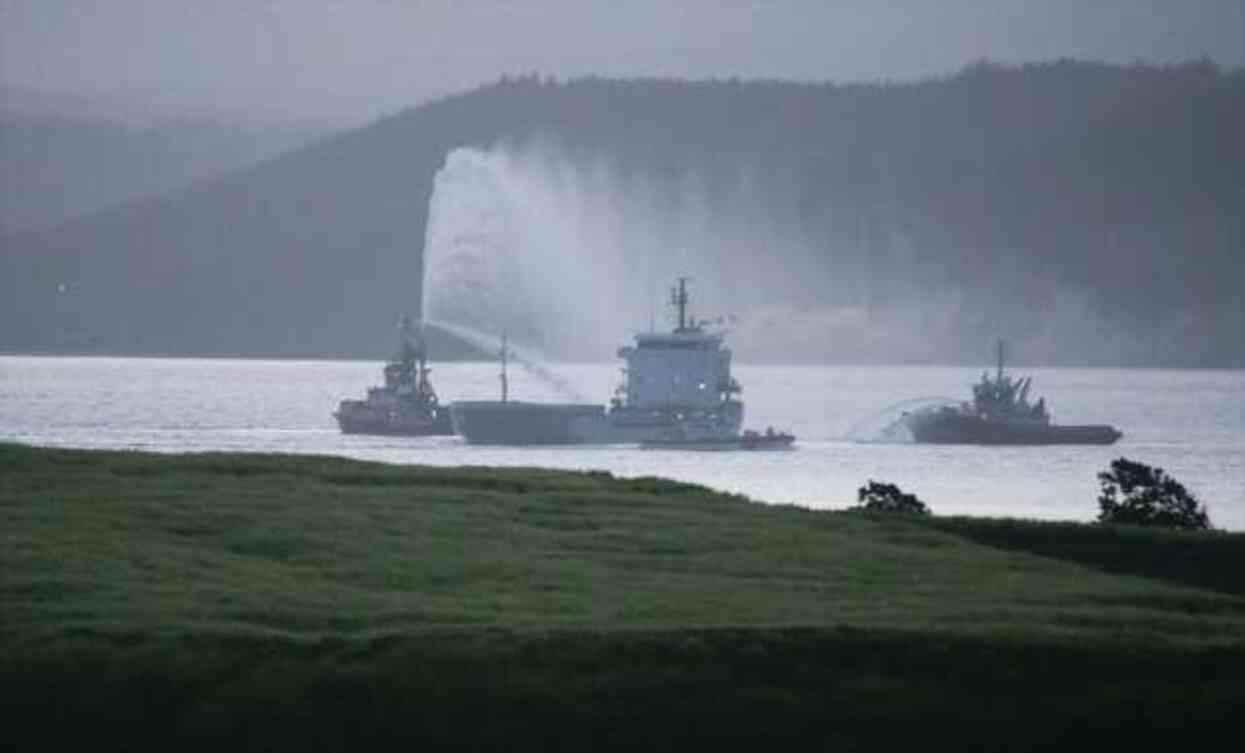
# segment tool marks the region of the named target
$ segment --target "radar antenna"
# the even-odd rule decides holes
[[[424,324],[421,319],[415,324],[416,338],[416,352],[415,350],[417,379],[416,392],[422,403],[433,405],[437,403],[438,399],[430,381],[429,376],[431,369],[427,364],[427,347]]]
[[[670,304],[676,308],[678,313],[678,317],[677,332],[683,332],[689,329],[687,317],[687,307],[689,300],[686,284],[690,277],[678,277],[678,286],[671,289],[671,295]]]

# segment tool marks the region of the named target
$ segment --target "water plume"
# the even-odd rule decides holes
[[[507,344],[506,348],[508,360],[512,361],[553,390],[559,397],[574,402],[589,402],[589,400],[565,378],[546,365],[546,358],[526,348]],[[501,344],[499,340],[484,333],[469,327],[443,322],[425,320],[423,325],[442,331],[474,346],[484,352],[500,352]]]
[[[525,148],[457,149],[449,153],[434,182],[425,241],[423,296],[424,318],[490,332],[507,331],[512,339],[564,359],[608,359],[631,332],[650,327],[665,329],[667,288],[678,275],[693,278],[693,315],[703,317],[733,314],[766,300],[785,301],[802,285],[807,288],[815,278],[799,261],[815,257],[791,232],[799,223],[782,219],[782,212],[743,171],[727,186],[710,187],[693,171],[673,179],[619,170],[607,160],[534,144]]]
[[[801,188],[759,157],[734,156],[715,166],[628,167],[589,151],[533,142],[528,145],[454,149],[434,178],[424,249],[423,318],[491,333],[508,332],[511,340],[562,360],[609,360],[637,329],[665,329],[667,288],[677,276],[692,277],[693,317],[721,319],[731,331],[730,346],[741,360],[796,363],[945,362],[978,350],[979,344],[962,347],[966,314],[965,294],[916,280],[880,279],[866,268],[881,248],[909,254],[920,241],[898,220],[863,233],[859,227],[870,211],[846,204],[830,216],[810,216],[801,201]],[[983,333],[984,343],[998,336],[1020,339],[1006,330]],[[899,266],[918,277],[916,263]]]
[[[914,442],[914,438],[904,419],[906,415],[928,412],[959,405],[960,401],[944,397],[925,397],[900,401],[861,419],[846,432],[844,439],[860,443],[899,444]]]

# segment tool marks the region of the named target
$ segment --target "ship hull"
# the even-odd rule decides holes
[[[940,444],[1017,445],[1048,445],[1071,444],[1108,445],[1120,440],[1122,433],[1110,425],[1058,425],[1038,423],[992,421],[977,416],[944,411],[931,414],[910,415],[905,422],[917,443]]]
[[[732,402],[729,408],[711,417],[686,417],[670,412],[621,410],[608,412],[601,405],[569,403],[533,403],[518,401],[460,401],[451,404],[450,411],[455,432],[470,444],[532,445],[631,444],[668,437],[672,430],[680,429],[699,438],[727,438],[737,436],[742,420],[742,405]]]
[[[736,437],[716,439],[687,440],[679,439],[658,439],[641,441],[641,446],[646,449],[690,450],[699,451],[776,451],[792,449],[794,438],[791,434],[775,437]]]

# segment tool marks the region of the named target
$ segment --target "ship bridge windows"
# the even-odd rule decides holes
[[[718,345],[717,341],[654,341],[641,343],[636,350],[716,350]]]

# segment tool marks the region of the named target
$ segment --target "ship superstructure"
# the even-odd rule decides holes
[[[1029,404],[1028,395],[1033,382],[1031,377],[1016,379],[1004,373],[1004,360],[1005,344],[1000,340],[996,345],[997,364],[995,378],[991,378],[988,372],[983,372],[980,381],[972,387],[973,396],[972,411],[983,418],[998,421],[1029,422],[1045,425],[1051,422],[1044,398],[1040,398],[1033,404]]]
[[[534,444],[630,443],[681,436],[690,439],[730,438],[738,436],[743,417],[743,404],[736,397],[742,390],[731,374],[731,351],[724,346],[724,334],[711,331],[689,314],[687,279],[681,277],[671,292],[670,304],[678,319],[672,331],[663,333],[651,332],[636,334],[634,344],[622,347],[616,352],[625,362],[625,378],[608,406],[574,403],[536,403],[508,400],[455,402],[450,407],[456,432],[472,443]]]

